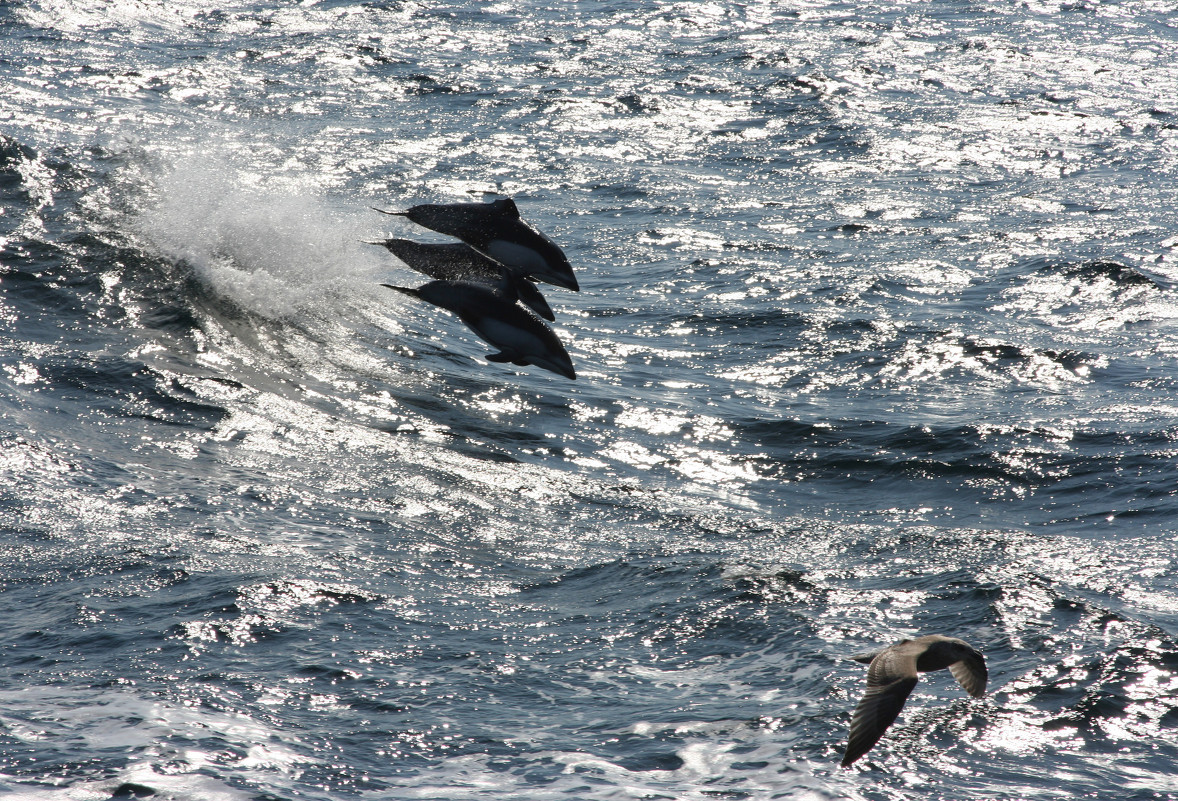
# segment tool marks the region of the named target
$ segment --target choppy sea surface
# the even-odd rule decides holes
[[[939,0],[935,2],[519,2],[16,0],[0,8],[0,795],[49,801],[105,799],[1178,799],[1178,15],[1170,2]],[[371,209],[513,197],[527,220],[562,245],[578,273],[580,293],[544,286],[579,378],[484,361],[487,348],[454,317],[379,286],[425,281],[367,239],[446,239]],[[882,742],[850,770],[837,767],[865,670],[847,656],[928,632],[961,636],[987,655],[990,692],[974,701],[944,673],[927,674]]]

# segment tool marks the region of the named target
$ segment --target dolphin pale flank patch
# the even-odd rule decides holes
[[[576,376],[570,356],[554,331],[539,318],[555,320],[552,309],[532,281],[539,280],[579,291],[579,285],[565,254],[549,238],[524,223],[513,200],[505,198],[488,203],[420,204],[403,211],[376,211],[404,217],[426,228],[458,238],[461,242],[435,244],[394,237],[369,243],[384,247],[409,267],[436,279],[416,289],[388,284],[383,285],[455,313],[474,333],[499,350],[486,356],[489,362],[537,366],[573,380]]]
[[[376,210],[389,215],[402,216],[421,226],[437,232],[458,238],[478,251],[510,267],[522,270],[525,276],[576,291],[579,285],[566,255],[552,240],[523,221],[514,202],[508,198],[486,203],[430,204],[415,205],[404,211]]]

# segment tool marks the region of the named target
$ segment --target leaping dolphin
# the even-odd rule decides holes
[[[523,221],[513,200],[505,198],[486,203],[429,204],[415,205],[404,211],[375,210],[385,214],[404,217],[421,226],[459,239],[490,258],[509,267],[518,268],[524,275],[576,291],[579,285],[566,255],[553,241]]]
[[[391,238],[383,241],[367,243],[383,246],[413,270],[439,280],[472,280],[480,283],[497,284],[502,280],[504,266],[463,243],[423,243],[407,239]],[[546,320],[555,321],[555,315],[536,285],[513,270],[508,269],[507,274],[520,301]]]
[[[532,364],[572,379],[577,378],[570,357],[552,329],[531,311],[519,305],[507,281],[495,287],[470,281],[450,280],[434,280],[416,289],[387,284],[382,285],[453,312],[481,338],[499,350],[486,356],[487,361],[520,365]]]
[[[867,675],[867,691],[857,706],[852,718],[848,740],[841,766],[849,766],[874,746],[897,717],[917,681],[918,673],[948,668],[960,685],[973,697],[981,697],[985,690],[988,674],[983,655],[963,640],[940,635],[929,635],[900,642],[880,650],[851,657],[857,661],[869,664]]]

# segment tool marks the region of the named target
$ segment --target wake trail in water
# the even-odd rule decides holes
[[[327,305],[341,311],[361,298],[388,294],[378,290],[381,277],[399,264],[363,242],[381,229],[364,202],[328,198],[308,183],[268,177],[239,166],[231,159],[195,155],[181,158],[149,175],[139,202],[129,221],[129,228],[155,255],[184,267],[214,295],[250,313],[276,320],[290,320],[304,314],[322,315]]]

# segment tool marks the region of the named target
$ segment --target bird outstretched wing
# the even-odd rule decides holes
[[[960,660],[950,665],[949,670],[958,683],[972,696],[976,698],[984,695],[988,677],[988,672],[984,661],[979,654],[967,654]]]
[[[896,719],[917,682],[914,670],[910,676],[892,677],[888,683],[872,683],[870,676],[867,690],[853,714],[848,741],[841,765],[845,767],[853,763],[873,747]]]

